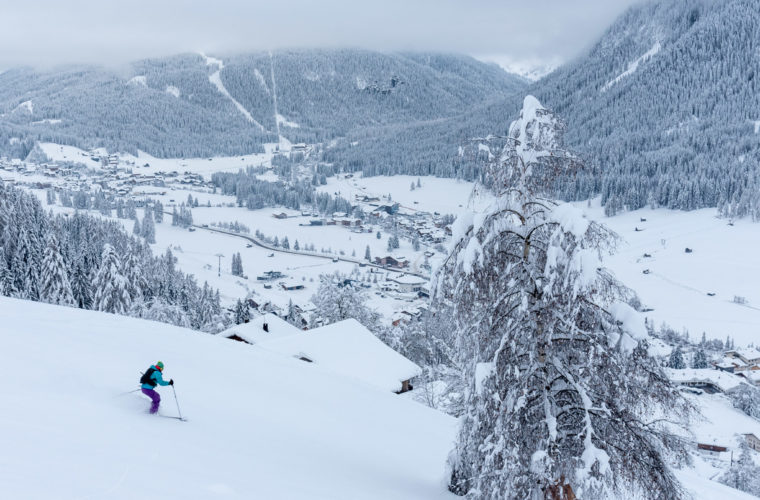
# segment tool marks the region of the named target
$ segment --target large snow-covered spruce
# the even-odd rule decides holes
[[[678,411],[687,408],[648,353],[643,319],[623,301],[628,291],[600,266],[601,255],[614,244],[616,236],[600,225],[584,219],[573,207],[552,202],[541,195],[583,167],[576,157],[561,149],[562,124],[533,97],[527,96],[519,119],[510,126],[507,146],[489,168],[485,185],[497,197],[491,208],[460,224],[452,252],[435,277],[434,299],[439,307],[454,307],[458,323],[458,351],[465,370],[466,406],[457,446],[451,458],[451,490],[475,499],[530,498],[611,498],[635,492],[645,498],[680,498],[682,494],[666,455],[682,456],[682,450],[658,422],[666,404]]]

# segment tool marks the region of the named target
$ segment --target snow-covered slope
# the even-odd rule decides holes
[[[0,363],[6,376],[0,404],[0,496],[15,499],[133,499],[138,498],[187,499],[403,499],[450,498],[445,488],[445,461],[454,436],[454,419],[403,398],[376,390],[322,370],[319,366],[267,352],[256,347],[163,324],[0,297]],[[176,381],[176,392],[187,422],[147,415],[148,400],[137,393],[119,395],[138,386],[139,371],[160,359],[166,364],[164,375]],[[175,416],[177,411],[170,387],[163,387],[161,413]]]
[[[740,346],[760,342],[760,295],[757,284],[760,280],[760,265],[757,260],[757,244],[760,240],[760,225],[747,219],[736,220],[730,225],[729,220],[717,218],[715,209],[705,209],[688,212],[663,209],[643,209],[625,213],[612,217],[605,217],[597,199],[588,206],[585,202],[576,204],[591,218],[599,220],[623,237],[616,254],[605,260],[605,264],[628,286],[636,291],[647,309],[646,316],[659,328],[663,322],[679,331],[686,328],[693,339],[698,339],[704,331],[708,337],[723,340],[730,335]],[[734,297],[744,298],[744,303],[736,303]]]

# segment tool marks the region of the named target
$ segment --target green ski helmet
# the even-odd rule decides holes
[[[164,367],[164,365],[162,361],[158,361],[155,366],[156,366],[159,371],[162,371]]]

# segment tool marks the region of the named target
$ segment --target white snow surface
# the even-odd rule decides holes
[[[253,72],[256,79],[260,85],[264,88],[268,95],[269,93],[270,95],[270,91],[262,74],[258,69],[259,68],[254,68]]]
[[[605,258],[604,263],[623,283],[636,291],[645,307],[653,310],[643,314],[659,328],[663,322],[679,331],[686,328],[694,340],[704,331],[708,339],[722,339],[731,336],[738,347],[760,342],[760,289],[756,286],[760,279],[760,263],[757,259],[757,245],[760,240],[760,225],[748,219],[735,220],[731,226],[728,220],[717,217],[715,209],[694,210],[689,212],[646,208],[605,218],[598,198],[592,201],[590,209],[585,201],[577,203],[591,220],[597,220],[616,232],[622,239],[615,254]],[[746,304],[733,303],[734,296],[745,297]],[[692,253],[685,253],[686,248],[692,249]]]
[[[306,357],[314,364],[339,375],[356,380],[384,391],[393,392],[401,390],[403,381],[411,379],[421,373],[420,367],[387,346],[355,319],[347,319],[336,323],[305,331],[297,331],[292,335],[279,335],[270,339],[259,336],[258,345],[269,351],[296,358]]]
[[[170,85],[166,87],[165,91],[170,94],[177,98],[179,98],[181,94],[180,89],[175,86]]]
[[[381,197],[379,204],[399,203],[401,207],[414,211],[438,212],[442,214],[457,214],[467,207],[473,187],[473,183],[456,179],[447,179],[428,176],[411,176],[407,175],[364,177],[356,173],[353,177],[347,178],[343,176],[327,178],[327,185],[317,187],[318,191],[339,195],[353,202],[355,195],[362,196],[374,196]],[[410,184],[421,179],[421,187],[410,191]],[[392,192],[392,201],[381,198]]]
[[[300,128],[300,125],[298,123],[290,121],[287,119],[282,115],[278,113],[277,112],[276,117],[277,123],[282,126],[288,127],[291,128]]]
[[[445,461],[455,436],[456,420],[439,412],[324,369],[317,363],[307,363],[245,344],[168,325],[107,314],[4,298],[0,298],[0,363],[8,377],[0,401],[0,482],[3,498],[31,500],[66,499],[209,499],[213,498],[285,500],[428,499],[457,498],[446,491]],[[138,387],[139,372],[160,359],[166,364],[164,376],[175,380],[176,395],[187,422],[145,414],[150,402],[139,393],[121,394]],[[160,387],[162,415],[177,415],[177,408],[170,387]]]
[[[301,332],[299,329],[277,316],[270,313],[252,318],[248,323],[233,326],[228,329],[221,332],[218,335],[229,338],[234,334],[252,344],[256,344],[270,340],[297,334]],[[263,329],[265,322],[268,326],[268,332]]]
[[[134,77],[133,77],[126,83],[133,85],[140,85],[148,87],[147,86],[147,77],[144,75],[139,75]]]
[[[62,119],[42,119],[44,120],[40,120],[32,122],[31,123],[32,125],[37,124],[58,124],[62,123]]]
[[[625,71],[606,83],[600,90],[600,92],[605,92],[624,78],[634,73],[638,68],[639,64],[644,63],[658,53],[661,49],[661,45],[658,40],[650,49],[641,56],[630,63]]]
[[[30,99],[21,103],[13,109],[12,113],[18,112],[22,111],[31,114],[33,114],[33,103]]]
[[[754,133],[756,134],[760,133],[760,120],[757,120],[753,122],[754,128]]]

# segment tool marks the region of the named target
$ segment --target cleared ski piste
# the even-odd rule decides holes
[[[319,366],[248,345],[163,324],[112,315],[0,297],[0,362],[7,379],[0,400],[0,497],[12,499],[124,499],[147,498],[178,499],[242,498],[281,499],[428,499],[457,498],[446,491],[445,461],[455,438],[456,420],[412,401],[329,372]],[[149,401],[138,393],[118,395],[138,387],[139,372],[160,359],[166,364],[165,379],[173,378],[186,423],[145,414]],[[176,416],[176,407],[170,386],[158,388],[162,396],[161,413]]]

